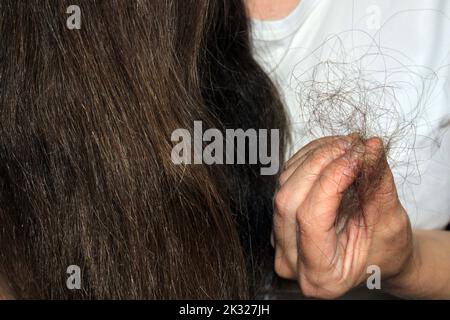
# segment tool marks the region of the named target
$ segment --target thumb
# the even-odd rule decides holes
[[[394,209],[399,203],[398,197],[393,175],[388,164],[383,143],[380,138],[371,138],[366,141],[366,153],[364,158],[363,171],[363,175],[362,179],[364,187],[362,198],[362,205],[365,221],[370,225],[377,222],[382,214],[388,214],[395,211]]]

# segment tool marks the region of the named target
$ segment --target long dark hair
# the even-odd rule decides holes
[[[194,165],[176,165],[171,162],[171,133],[178,128],[191,128],[194,120],[200,120],[207,126],[221,128],[276,128],[282,130],[281,155],[285,138],[285,115],[273,85],[252,58],[245,9],[240,0],[77,1],[82,13],[81,30],[68,30],[66,25],[68,1],[36,0],[1,0],[0,8],[0,273],[16,298],[247,298],[257,293],[265,260],[270,261],[271,198],[274,192],[276,176],[259,176],[259,165],[212,166]],[[66,286],[68,265],[78,265],[82,272],[81,290],[69,290]]]

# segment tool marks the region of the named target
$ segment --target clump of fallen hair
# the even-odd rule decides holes
[[[379,184],[387,166],[393,167],[406,164],[397,160],[399,154],[409,154],[402,159],[414,159],[415,120],[420,117],[435,83],[436,76],[431,70],[427,70],[428,77],[424,78],[415,66],[402,65],[396,60],[383,52],[383,48],[373,42],[359,55],[354,52],[346,52],[339,36],[334,36],[322,46],[333,45],[334,50],[327,59],[316,58],[320,61],[308,69],[294,72],[294,77],[298,83],[297,87],[300,121],[304,128],[308,141],[321,137],[354,134],[356,138],[353,148],[366,143],[370,138],[379,137],[383,149],[376,160],[363,156],[363,162],[355,181],[345,193],[339,211],[336,223],[340,225],[352,216],[363,213],[361,203],[372,195]],[[413,101],[414,105],[406,106],[401,104],[400,96],[407,97],[406,101]],[[373,63],[381,59],[385,68],[380,70],[375,67]],[[298,63],[301,68],[304,61]],[[415,174],[410,169],[408,174]],[[385,61],[392,61],[391,65]],[[391,73],[396,75],[391,77]]]

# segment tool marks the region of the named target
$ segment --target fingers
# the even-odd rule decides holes
[[[359,283],[363,272],[369,258],[378,261],[373,255],[375,251],[372,246],[394,241],[407,229],[409,221],[406,213],[399,202],[392,173],[387,162],[382,141],[377,138],[371,138],[364,142],[356,135],[345,137],[329,137],[311,143],[297,153],[288,163],[280,179],[280,187],[275,198],[275,207],[273,241],[276,249],[275,270],[278,275],[285,278],[297,279],[303,292],[318,297],[337,297]],[[354,195],[358,210],[361,214],[348,219],[343,232],[337,233],[337,216],[345,193],[352,184],[356,193],[346,194],[346,199]],[[367,224],[376,225],[376,228],[367,228]]]
[[[299,249],[303,265],[316,271],[324,270],[328,270],[333,263],[336,256],[337,246],[337,233],[335,229],[335,225],[337,214],[344,192],[355,180],[360,169],[364,153],[364,146],[361,144],[334,161],[325,168],[313,185],[306,199],[299,207],[297,213],[297,220],[299,232],[298,237]]]
[[[339,149],[343,150],[347,149],[351,146],[353,137],[349,136],[332,136],[318,139],[311,142],[301,149],[293,156],[290,158],[285,166],[285,168],[280,177],[279,181],[279,185],[282,186],[289,178],[296,169],[309,157],[316,152],[321,150],[324,147],[328,147],[333,146],[336,150]]]
[[[323,170],[331,163],[345,154],[346,148],[350,146],[350,138],[340,138],[332,137],[314,145],[312,144],[307,148],[309,152],[304,150],[302,163],[298,165],[290,175],[278,191],[275,197],[274,229],[276,254],[275,266],[279,275],[288,278],[295,278],[298,253],[297,236],[297,210],[300,205],[305,199],[313,185],[321,175]]]
[[[286,164],[286,168],[290,166],[300,158],[312,150],[334,141],[337,140],[342,139],[342,140],[346,138],[345,136],[326,136],[328,137],[323,137],[312,141],[307,144],[298,151],[290,158]]]
[[[336,143],[336,140],[332,140],[318,148],[310,151],[309,153],[305,154],[301,163],[296,168],[295,165],[291,166],[293,169],[292,173],[283,173],[279,179],[283,179],[283,184],[280,183],[280,188],[278,194],[281,199],[285,193],[289,195],[289,199],[286,199],[284,208],[283,209],[290,212],[295,212],[301,202],[306,196],[311,187],[318,178],[325,167],[338,158],[344,155],[347,150],[345,144]]]

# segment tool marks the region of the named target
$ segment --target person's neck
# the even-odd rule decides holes
[[[248,14],[250,18],[261,20],[278,20],[283,18],[287,16],[297,7],[301,0],[244,0],[246,4]]]

